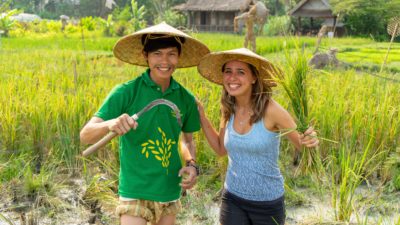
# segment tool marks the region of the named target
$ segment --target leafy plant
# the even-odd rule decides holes
[[[131,25],[132,24],[134,31],[136,31],[145,27],[146,26],[146,22],[144,18],[146,11],[144,5],[143,5],[140,7],[138,7],[138,2],[137,4],[136,0],[132,0],[131,2],[132,12],[132,17],[130,21]]]
[[[101,18],[99,18],[99,22],[103,25],[103,34],[108,37],[111,36],[112,36],[112,28],[114,24],[113,17],[112,13],[111,15],[110,13],[107,18],[107,20],[105,20]]]
[[[167,9],[163,14],[159,14],[159,15],[155,20],[154,22],[157,23],[164,21],[172,26],[177,27],[186,25],[185,24],[185,17],[181,14],[177,12],[170,9]]]
[[[169,1],[151,0],[151,3],[156,12],[156,13],[154,21],[155,23],[159,23],[163,21],[175,27],[184,26],[185,24],[185,17],[181,14],[171,8],[171,3],[170,5]]]
[[[84,28],[89,31],[91,31],[95,30],[95,28],[96,24],[94,19],[92,19],[94,18],[90,16],[88,17],[81,18],[80,23],[80,25]]]
[[[269,17],[267,25],[264,29],[265,31],[264,33],[269,36],[281,36],[289,34],[293,28],[289,16],[272,16],[270,17]]]
[[[9,33],[9,31],[13,29],[16,23],[15,20],[11,19],[11,16],[15,15],[21,12],[22,11],[17,10],[16,8],[5,13],[4,15],[0,16],[0,30],[3,30],[4,32],[4,36],[8,37]]]

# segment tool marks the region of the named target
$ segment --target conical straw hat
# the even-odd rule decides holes
[[[220,85],[222,85],[223,81],[222,72],[222,66],[229,61],[236,60],[243,62],[248,63],[254,66],[258,71],[261,78],[270,86],[275,86],[272,81],[273,78],[279,71],[273,64],[264,58],[258,55],[246,48],[241,48],[225,51],[211,53],[205,56],[200,62],[198,66],[198,70],[201,75],[210,81]]]
[[[210,52],[207,46],[201,42],[193,38],[181,31],[169,25],[164,22],[161,23],[141,30],[140,30],[129,35],[125,36],[118,40],[113,49],[114,55],[122,61],[135,65],[144,66],[148,66],[147,62],[142,54],[143,46],[141,41],[142,35],[153,34],[160,34],[164,35],[181,37],[185,38],[185,42],[182,44],[182,48],[180,58],[178,63],[177,68],[182,68],[196,66],[200,60],[203,56]]]

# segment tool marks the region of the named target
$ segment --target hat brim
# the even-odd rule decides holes
[[[268,84],[273,80],[275,76],[279,71],[271,62],[260,56],[254,53],[250,52],[250,50],[242,48],[243,49],[238,49],[227,51],[218,52],[210,53],[202,58],[198,66],[198,72],[205,78],[214,83],[221,85],[223,84],[222,68],[227,62],[235,60],[247,63],[253,65],[257,69],[262,80]]]
[[[181,68],[196,66],[204,55],[208,54],[210,51],[206,45],[199,41],[191,37],[183,32],[172,27],[165,23],[162,23],[157,25],[143,29],[132,34],[126,36],[117,41],[113,49],[114,55],[120,60],[134,65],[143,66],[148,66],[147,62],[142,53],[143,47],[141,40],[142,36],[146,34],[159,34],[171,36],[175,36],[185,38],[185,41],[182,47],[179,61],[176,67]]]

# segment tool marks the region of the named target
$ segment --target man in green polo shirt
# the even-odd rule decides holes
[[[114,47],[114,55],[121,60],[136,65],[145,66],[149,68],[135,79],[124,83],[114,88],[92,119],[85,125],[80,134],[81,142],[87,144],[95,143],[110,131],[114,131],[120,135],[120,171],[119,188],[120,204],[116,210],[121,219],[121,225],[144,225],[148,222],[160,225],[171,225],[175,223],[176,214],[180,211],[180,201],[181,189],[191,189],[195,183],[198,172],[195,159],[195,148],[192,133],[200,129],[199,116],[194,96],[171,77],[176,68],[189,67],[197,65],[201,58],[209,52],[208,48],[202,43],[165,23],[161,23],[121,38]],[[137,122],[130,116],[139,111],[149,103],[157,99],[165,99],[171,101],[179,108],[182,121],[182,127],[178,123],[173,110],[168,106],[160,105],[141,115]],[[186,166],[182,168],[181,157],[178,150],[179,138],[182,131],[180,144]],[[187,174],[186,178],[181,180],[182,174]]]

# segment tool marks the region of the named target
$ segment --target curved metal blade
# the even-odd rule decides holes
[[[172,102],[168,100],[164,99],[158,99],[151,102],[147,105],[141,110],[134,115],[132,116],[135,120],[141,116],[144,113],[148,111],[154,107],[158,105],[165,105],[171,108],[174,112],[176,118],[180,126],[182,127],[182,124],[180,111],[178,107]]]

